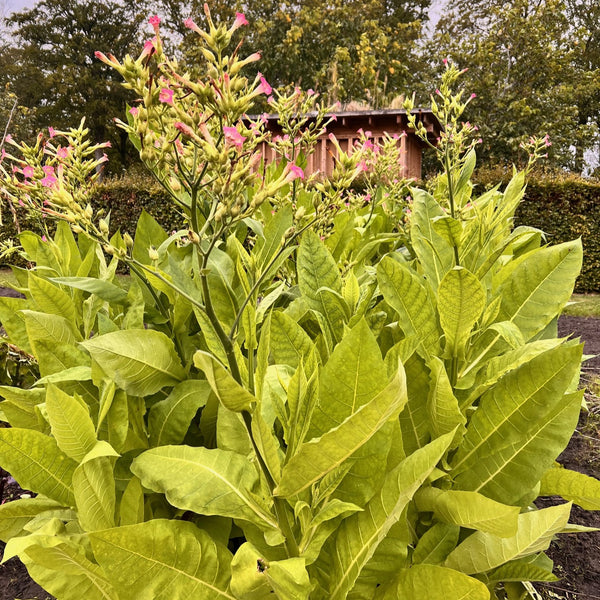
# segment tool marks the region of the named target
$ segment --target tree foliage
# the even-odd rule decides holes
[[[460,0],[438,23],[434,40],[437,56],[446,56],[461,66],[470,69],[466,75],[466,86],[479,97],[469,108],[468,117],[481,127],[484,144],[481,152],[488,160],[503,162],[513,160],[521,144],[531,136],[549,134],[553,144],[551,156],[555,164],[581,170],[584,150],[593,145],[597,131],[600,85],[599,81],[598,24],[587,16],[599,12],[593,2],[558,0],[514,0],[507,2],[484,0],[469,2]]]
[[[96,2],[89,0],[77,0],[66,3],[59,0],[42,0],[31,9],[16,13],[8,18],[7,23],[12,27],[13,43],[5,46],[0,53],[0,81],[10,84],[21,104],[35,110],[32,126],[36,128],[48,127],[63,128],[85,117],[95,139],[100,141],[117,134],[111,123],[112,115],[122,113],[128,96],[113,71],[94,58],[95,50],[108,48],[123,54],[131,51],[139,43],[139,32],[144,16],[139,13],[134,2]]]
[[[409,89],[414,78],[418,76],[417,42],[423,34],[423,24],[427,19],[430,0],[412,0],[405,2],[398,0],[336,0],[326,3],[316,0],[301,2],[267,0],[231,3],[218,1],[209,3],[215,20],[225,22],[235,16],[236,9],[243,10],[252,27],[246,40],[247,47],[262,54],[261,69],[270,82],[278,86],[293,84],[328,92],[330,101],[347,102],[351,100],[366,101],[377,107],[382,107],[399,90]],[[166,0],[164,7],[170,24],[181,24],[185,16],[191,15],[200,22],[202,18],[202,2],[193,1],[188,4]],[[194,51],[184,42],[185,54],[194,58]],[[186,34],[180,27],[179,33]]]

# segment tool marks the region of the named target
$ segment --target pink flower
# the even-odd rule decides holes
[[[184,20],[184,26],[189,29],[194,31],[198,31],[199,29],[195,22],[190,18],[188,18]]]
[[[57,149],[57,157],[63,159],[67,158],[69,154],[70,150],[68,147],[64,147],[60,146]]]
[[[248,25],[248,21],[243,13],[237,12],[236,14],[236,18],[232,27],[233,32],[242,26]]]
[[[548,147],[552,145],[552,143],[549,138],[549,136],[550,135],[546,134],[543,139],[543,141],[546,147]]]
[[[160,102],[165,103],[171,105],[173,105],[173,101],[174,91],[168,88],[162,88],[159,94],[159,98]]]
[[[288,173],[284,180],[287,182],[291,182],[299,178],[303,180],[305,176],[303,170],[297,165],[292,164],[288,166]]]
[[[42,235],[41,237],[41,241],[43,242],[47,242],[48,241],[46,235]]]
[[[362,160],[357,164],[357,168],[359,172],[364,172],[368,171],[368,168],[364,160]]]
[[[46,176],[54,176],[54,167],[49,165],[46,165],[41,168]]]
[[[156,15],[155,15],[151,17],[150,18],[148,22],[154,28],[155,32],[156,32],[158,33],[158,29],[161,22],[161,19]]]
[[[473,93],[470,95],[470,99],[473,99],[477,97],[477,94]]]
[[[45,187],[54,187],[57,182],[57,178],[52,175],[47,175],[39,182]]]
[[[25,166],[22,171],[25,178],[32,178],[34,175],[34,169],[33,167],[28,165],[29,166]]]
[[[134,117],[138,115],[139,111],[140,110],[136,107],[132,107],[129,109],[129,113]]]
[[[241,149],[246,138],[240,134],[236,127],[223,127],[224,136],[227,144],[234,146]]]
[[[181,122],[175,122],[173,125],[176,129],[182,133],[191,137],[195,134],[193,132],[192,130],[189,126]]]
[[[310,97],[314,95],[315,95],[315,93],[313,89],[311,88],[312,89],[308,89],[306,93],[307,96]]]
[[[448,64],[448,59],[446,58],[445,57],[442,61],[445,66]]]
[[[144,45],[142,53],[142,57],[148,56],[151,55],[155,52],[155,48],[156,38],[151,39],[153,40],[147,40],[144,44]]]
[[[272,88],[261,73],[259,73],[258,76],[260,79],[260,84],[257,89],[258,94],[259,93],[263,93],[268,96],[272,93]]]
[[[52,127],[48,127],[48,131],[49,135],[50,138],[54,138],[56,135],[56,130]]]

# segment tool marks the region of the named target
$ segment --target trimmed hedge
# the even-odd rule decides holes
[[[517,211],[515,225],[526,225],[538,228],[545,232],[549,243],[555,244],[578,238],[582,239],[584,255],[582,272],[576,283],[576,292],[600,292],[600,181],[581,178],[575,175],[534,173],[529,177],[524,200]],[[510,172],[495,169],[478,172],[475,177],[478,186],[488,188],[500,181],[506,184],[510,176]]]
[[[528,225],[536,227],[546,232],[549,243],[557,243],[581,237],[584,249],[584,265],[576,287],[576,292],[600,292],[600,182],[584,179],[574,176],[534,174],[529,180],[524,201],[517,211],[516,225]],[[153,215],[165,230],[170,231],[182,226],[183,220],[158,183],[146,176],[136,174],[110,180],[97,187],[91,201],[96,210],[102,208],[111,213],[111,231],[127,231],[133,235],[137,219],[143,209]],[[500,181],[507,183],[510,174],[503,170],[496,169],[481,171],[475,175],[477,186],[484,189]],[[0,229],[0,235],[4,239],[15,236],[14,226],[9,212],[5,211],[3,225]],[[21,222],[22,229],[28,228],[27,222]]]

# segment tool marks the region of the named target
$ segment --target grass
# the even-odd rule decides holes
[[[571,301],[564,309],[563,314],[572,316],[585,317],[595,317],[600,318],[600,294],[573,294]]]

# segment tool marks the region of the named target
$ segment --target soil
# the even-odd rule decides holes
[[[557,582],[534,584],[544,600],[600,600],[600,531],[559,536],[551,545],[548,554],[555,564],[554,572],[561,579]],[[577,429],[567,448],[558,459],[565,467],[600,479],[600,399],[590,392],[586,396],[589,411],[582,411]],[[588,355],[598,355],[584,362],[582,381],[583,385],[589,385],[596,377],[600,378],[600,319],[566,316],[559,319],[559,335],[578,337],[585,342],[584,353]],[[0,600],[53,600],[51,596],[30,579],[24,566],[16,557],[0,565]],[[18,498],[25,493],[8,474],[0,469],[0,504]],[[600,511],[585,511],[574,505],[571,515],[571,522],[590,527],[600,528]],[[560,498],[541,498],[536,502],[540,508],[563,502]],[[17,296],[18,292],[0,287],[0,296]],[[0,541],[0,558],[5,546]],[[599,393],[597,382],[594,392]]]

